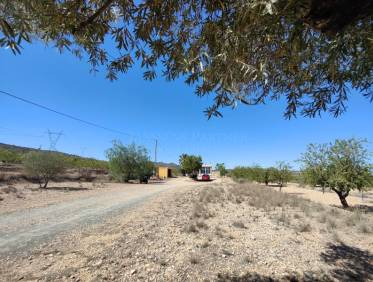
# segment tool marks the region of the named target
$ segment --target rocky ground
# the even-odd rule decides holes
[[[172,191],[168,191],[121,215],[112,218],[100,225],[91,226],[76,232],[61,235],[28,253],[4,256],[0,260],[0,278],[4,281],[223,281],[373,281],[373,233],[372,214],[359,211],[348,211],[316,203],[268,188],[247,184],[234,184],[229,179],[205,185],[184,186]]]

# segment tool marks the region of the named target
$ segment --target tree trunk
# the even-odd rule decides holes
[[[47,179],[45,179],[45,183],[44,184],[43,189],[47,188],[47,187],[49,180]]]
[[[348,193],[336,192],[339,197],[341,203],[343,207],[344,208],[348,208],[349,206],[347,202],[346,198],[348,195]]]

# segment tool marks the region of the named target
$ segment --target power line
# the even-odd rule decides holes
[[[100,125],[99,124],[84,120],[78,117],[73,116],[69,114],[64,113],[60,111],[55,110],[46,106],[44,106],[35,102],[28,100],[12,94],[11,93],[0,90],[0,94],[1,93],[15,99],[34,106],[48,111],[73,120],[79,122],[104,130],[111,132],[128,136],[133,137],[137,137],[137,136],[125,132]],[[154,138],[150,138],[142,137],[140,138],[151,140],[155,140]]]

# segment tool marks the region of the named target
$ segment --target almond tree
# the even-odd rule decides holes
[[[348,204],[346,199],[350,192],[355,189],[361,191],[370,186],[372,170],[372,165],[368,163],[369,157],[368,151],[364,146],[364,141],[351,138],[347,140],[336,140],[330,147],[328,154],[329,163],[328,168],[328,184],[331,190],[337,194],[343,207],[347,209]]]
[[[314,186],[318,185],[321,186],[323,193],[325,193],[325,189],[328,185],[327,180],[328,182],[328,151],[329,149],[328,144],[311,144],[307,146],[307,150],[301,157],[300,161],[303,165],[303,175],[307,178],[305,181],[310,184]]]
[[[291,166],[287,163],[283,161],[279,161],[281,162],[278,162],[275,172],[275,176],[274,178],[277,183],[278,183],[280,191],[282,191],[282,187],[288,183],[291,179],[292,177],[291,170]]]
[[[305,180],[310,184],[318,184],[329,188],[337,194],[343,207],[347,209],[348,205],[347,198],[352,190],[364,191],[373,185],[372,180],[372,166],[369,162],[370,154],[368,150],[365,146],[366,141],[352,138],[345,140],[337,140],[333,143],[320,145],[310,145],[307,152],[303,156],[301,160],[304,166],[303,169],[312,176]]]

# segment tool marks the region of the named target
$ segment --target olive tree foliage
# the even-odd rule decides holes
[[[41,188],[47,188],[49,181],[65,171],[66,167],[66,163],[61,156],[55,153],[46,151],[32,151],[24,155],[23,159],[23,163],[25,171],[28,175],[37,179]]]
[[[279,161],[274,171],[274,177],[275,183],[276,181],[278,185],[281,192],[283,186],[285,186],[292,178],[291,166],[287,163],[283,161]]]
[[[372,180],[372,164],[369,163],[370,154],[365,145],[366,141],[352,138],[345,140],[337,140],[333,143],[318,145],[310,145],[307,152],[303,156],[301,160],[303,164],[303,170],[311,172],[312,177],[308,178],[310,184],[319,184],[329,188],[337,194],[343,207],[348,207],[347,198],[351,190],[356,190],[363,191],[373,185]]]
[[[106,155],[109,161],[109,169],[111,174],[114,179],[120,182],[127,182],[130,180],[134,180],[138,179],[141,181],[145,178],[149,177],[153,174],[154,166],[150,159],[146,148],[137,145],[133,143],[127,146],[123,145],[120,141],[113,141],[113,147],[106,151]]]
[[[191,177],[196,177],[198,173],[199,169],[201,169],[202,165],[202,160],[201,156],[191,155],[186,154],[182,154],[179,158],[179,163],[181,170],[183,174],[187,174]]]
[[[111,0],[2,0],[0,4],[0,46],[8,47],[16,54],[20,53],[24,42],[32,42],[39,39],[62,50],[68,50],[78,57],[89,61],[94,72],[105,66],[109,80],[116,80],[120,73],[126,73],[138,59],[144,69],[144,79],[153,80],[159,72],[170,81],[182,76],[187,84],[194,85],[196,94],[202,96],[214,94],[214,102],[206,111],[208,116],[221,116],[220,109],[225,106],[236,107],[239,103],[254,105],[285,98],[288,103],[283,115],[288,118],[298,113],[305,116],[312,117],[325,111],[337,116],[345,111],[350,89],[359,92],[372,101],[373,29],[373,1],[367,0],[251,0],[207,1],[201,0],[153,1]]]

